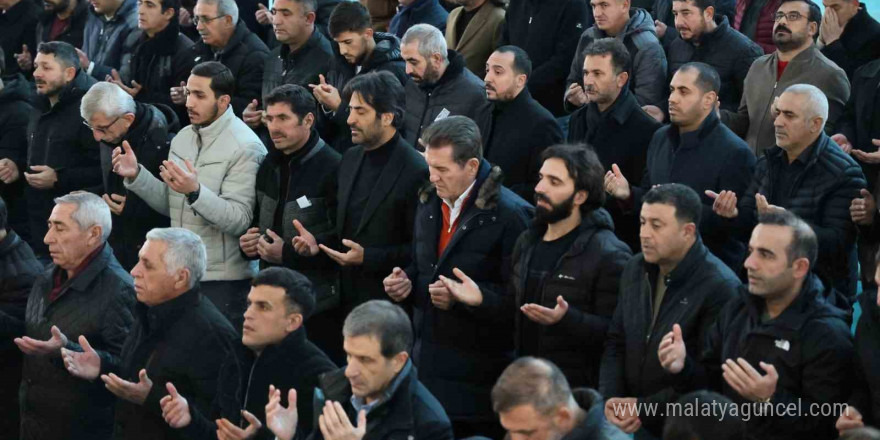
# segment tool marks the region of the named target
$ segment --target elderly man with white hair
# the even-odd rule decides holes
[[[410,28],[404,35],[401,42],[401,54],[406,64],[406,72],[410,79],[405,85],[406,101],[406,110],[402,134],[405,140],[420,150],[424,150],[419,141],[422,131],[436,120],[456,115],[468,117],[476,122],[481,132],[485,134],[490,131],[490,105],[487,98],[483,81],[466,68],[466,63],[463,57],[455,51],[448,49],[444,35],[436,27],[426,24],[418,24]]]
[[[106,363],[117,363],[133,320],[132,313],[135,297],[131,278],[118,263],[106,241],[111,232],[111,216],[109,208],[100,197],[90,193],[76,192],[55,199],[55,205],[48,220],[48,231],[45,237],[53,263],[35,283],[29,295],[25,317],[26,335],[13,340],[24,354],[20,395],[21,421],[21,439],[109,439],[112,432],[112,402],[100,384],[81,381],[69,375],[62,364],[62,351],[78,352],[87,347],[95,357]],[[92,344],[80,346],[87,338]]]
[[[179,433],[164,422],[160,405],[161,397],[178,392],[189,400],[189,404],[204,414],[210,413],[217,388],[217,380],[222,362],[236,345],[237,335],[231,325],[210,301],[200,294],[199,282],[206,272],[206,249],[200,237],[191,231],[179,227],[150,230],[139,254],[139,262],[132,271],[138,303],[135,308],[135,320],[122,351],[121,358],[108,359],[99,355],[85,337],[80,340],[83,350],[63,350],[63,361],[70,374],[81,379],[83,383],[100,383],[117,397],[113,439],[143,440],[179,439]]]
[[[135,152],[140,164],[153,175],[159,175],[161,163],[167,159],[169,150],[169,126],[178,124],[176,115],[171,109],[161,104],[153,105],[137,102],[117,84],[102,82],[93,86],[83,97],[80,104],[80,112],[83,119],[92,131],[93,136],[99,144],[101,161],[102,187],[100,193],[113,214],[114,227],[108,241],[123,268],[130,271],[138,261],[138,252],[147,232],[156,227],[169,227],[169,218],[155,211],[135,193],[129,193],[124,186],[123,178],[113,172],[112,159],[113,150],[125,144]]]
[[[789,210],[807,222],[817,235],[819,245],[818,260],[813,266],[820,277],[853,301],[856,292],[857,266],[855,251],[856,227],[850,217],[849,205],[867,184],[859,164],[843,151],[823,132],[829,113],[828,100],[823,92],[813,85],[797,84],[788,87],[778,98],[773,109],[776,146],[767,150],[765,156],[758,161],[752,183],[738,202],[736,193],[723,190],[714,201],[713,210],[721,216],[730,219],[743,239],[747,239],[761,214],[779,210]]]

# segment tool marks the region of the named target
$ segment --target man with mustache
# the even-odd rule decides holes
[[[604,170],[608,170],[616,163],[624,176],[630,176],[632,185],[639,186],[644,172],[648,147],[654,133],[663,125],[643,111],[628,85],[630,76],[629,69],[631,58],[625,44],[615,38],[604,38],[595,41],[584,50],[583,77],[584,90],[589,102],[574,113],[571,117],[567,142],[576,143],[585,143],[594,149]],[[626,216],[616,203],[611,203],[606,206],[614,221],[616,235],[633,250],[639,250],[638,225]]]
[[[599,392],[606,397],[605,414],[609,421],[627,433],[637,432],[636,439],[660,438],[663,425],[663,415],[637,414],[633,406],[637,404],[659,404],[661,409],[667,403],[676,401],[679,393],[673,388],[674,382],[661,365],[656,354],[664,335],[673,330],[674,323],[679,325],[689,352],[697,352],[723,306],[735,296],[740,283],[733,271],[707,249],[700,236],[703,206],[697,193],[689,187],[678,183],[658,185],[646,193],[642,201],[640,216],[640,235],[642,252],[629,260],[620,278],[618,303],[607,332],[607,340],[601,364]]]
[[[289,84],[278,87],[265,97],[266,123],[273,146],[257,171],[256,198],[251,226],[239,240],[239,246],[248,259],[259,260],[261,268],[279,266],[292,268],[304,274],[312,281],[316,294],[316,315],[309,319],[310,336],[325,352],[334,354],[337,362],[343,362],[338,324],[322,312],[339,305],[338,268],[330,259],[304,257],[295,252],[292,239],[299,235],[299,230],[311,231],[317,234],[326,234],[332,230],[336,214],[337,177],[341,156],[320,137],[316,130],[316,103],[311,93],[302,86]]]
[[[744,92],[738,111],[722,110],[720,116],[723,123],[745,140],[753,152],[759,157],[768,149],[775,145],[772,106],[775,100],[788,86],[796,84],[810,84],[816,86],[826,95],[829,105],[829,113],[824,130],[833,135],[837,120],[842,113],[850,92],[850,84],[844,71],[821,53],[814,43],[822,18],[818,6],[810,0],[784,0],[776,11],[773,35],[773,41],[777,48],[775,52],[758,58],[751,66],[744,82]]]
[[[667,45],[667,57],[670,77],[680,66],[689,62],[703,62],[715,68],[721,80],[719,99],[722,109],[735,111],[740,104],[745,78],[754,60],[763,55],[762,49],[755,43],[731,27],[726,16],[716,13],[718,0],[672,0],[672,11],[675,18],[675,28],[667,30],[670,41]]]
[[[406,112],[404,119],[403,135],[406,140],[420,150],[425,150],[419,141],[423,131],[434,121],[453,115],[465,116],[473,120],[481,127],[484,134],[488,132],[490,114],[483,81],[467,69],[463,57],[455,51],[448,50],[444,36],[436,27],[426,24],[420,24],[411,27],[402,38],[401,54],[406,64],[406,72],[410,79],[405,85],[406,95]]]
[[[532,356],[544,358],[560,367],[572,387],[598,388],[600,355],[604,347],[607,328],[617,303],[620,275],[632,254],[628,247],[615,236],[613,220],[603,207],[605,196],[603,185],[604,170],[594,151],[581,145],[554,145],[543,151],[539,182],[535,188],[536,215],[531,227],[518,238],[512,257],[511,290],[519,310],[516,314],[515,340],[517,357]]]
[[[252,223],[257,169],[267,151],[256,134],[234,115],[231,105],[234,82],[231,71],[220,62],[205,62],[194,67],[187,83],[187,108],[192,125],[183,128],[171,142],[168,160],[162,162],[159,175],[155,176],[139,163],[135,151],[124,143],[113,151],[112,166],[115,173],[123,177],[125,187],[149,204],[156,211],[170,218],[172,227],[187,229],[199,235],[207,248],[207,269],[201,282],[204,294],[233,324],[236,329],[240,327],[246,305],[246,295],[256,267],[242,255],[238,247],[239,239]]]
[[[534,185],[539,181],[538,172],[541,166],[541,152],[549,146],[562,142],[562,131],[552,114],[532,97],[527,87],[528,78],[532,73],[532,65],[528,54],[520,48],[513,46],[501,46],[487,60],[485,78],[485,91],[489,100],[492,104],[490,129],[484,132],[484,155],[489,162],[500,167],[505,174],[505,185],[526,200],[532,200],[534,193]]]
[[[744,242],[729,233],[725,219],[712,211],[713,201],[709,194],[734,187],[743,192],[751,180],[756,160],[746,144],[718,120],[715,114],[720,83],[720,79],[713,68],[703,63],[688,63],[681,67],[673,77],[670,86],[669,111],[672,124],[659,129],[654,135],[648,148],[646,168],[640,187],[631,186],[617,164],[613,164],[605,179],[605,188],[617,201],[624,212],[630,212],[641,204],[641,196],[654,185],[674,182],[684,184],[701,194],[702,221],[699,225],[702,239],[710,250],[733,270],[739,270],[745,254]]]
[[[38,45],[43,42],[61,41],[69,44],[76,48],[82,47],[84,39],[84,29],[89,13],[88,3],[83,0],[43,0],[43,7],[44,11],[36,25],[36,44]],[[34,55],[30,52],[36,48],[22,45],[21,52],[14,55],[21,71],[30,73],[35,69],[34,62]],[[19,49],[15,48],[3,48],[7,50]]]
[[[745,192],[725,189],[716,199],[713,208],[716,214],[732,220],[727,232],[745,238],[757,222],[758,217],[766,212],[789,210],[808,223],[818,237],[819,247],[817,263],[813,266],[825,283],[852,301],[856,296],[857,269],[855,249],[856,227],[851,218],[850,205],[867,185],[859,164],[838,147],[823,131],[829,112],[829,103],[822,91],[811,85],[799,84],[788,87],[774,104],[773,120],[776,140],[775,147],[769,149],[756,166],[754,176]],[[837,304],[849,310],[849,303]]]

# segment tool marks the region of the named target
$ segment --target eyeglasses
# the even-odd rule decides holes
[[[212,21],[224,17],[228,16],[226,15],[220,15],[212,18],[210,18],[203,16],[196,16],[192,18],[192,22],[194,26],[199,26],[200,23],[205,23],[206,25]]]
[[[107,130],[108,130],[122,117],[120,116],[115,118],[111,123],[103,127],[95,126],[90,125],[86,120],[81,121],[83,124],[93,131],[104,135],[108,134]]]
[[[796,11],[792,11],[787,13],[783,12],[777,12],[772,15],[774,22],[779,22],[782,18],[786,18],[788,22],[794,22],[799,20],[804,16]]]

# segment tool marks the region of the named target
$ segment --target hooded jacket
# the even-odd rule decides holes
[[[29,243],[37,255],[48,255],[48,248],[42,241],[48,229],[46,222],[55,204],[53,199],[76,190],[92,190],[96,193],[101,184],[100,155],[98,146],[90,129],[83,124],[80,109],[81,98],[95,81],[84,72],[79,70],[73,81],[61,90],[57,104],[51,106],[47,97],[40,95],[38,111],[31,119],[28,129],[29,136],[26,166],[19,171],[24,172],[30,167],[36,165],[45,165],[55,169],[57,176],[57,180],[51,189],[37,189],[28,185],[24,186],[31,237]]]
[[[142,89],[135,97],[136,101],[151,104],[163,104],[174,110],[182,126],[187,125],[189,120],[185,107],[173,103],[170,97],[170,88],[179,87],[181,82],[186,82],[195,63],[191,55],[193,42],[179,31],[179,27],[175,19],[168,26],[152,38],[147,38],[146,34],[139,30],[132,31],[126,40],[126,49],[123,55],[120,76],[129,86],[134,81],[141,85]]]
[[[415,337],[413,359],[421,372],[422,381],[444,406],[453,420],[490,421],[495,417],[491,408],[490,391],[495,381],[513,357],[513,297],[505,287],[511,273],[511,255],[517,239],[526,228],[534,209],[502,184],[502,171],[483,160],[469,197],[462,207],[456,229],[442,254],[438,256],[438,246],[442,225],[442,202],[432,184],[420,190],[414,225],[412,264],[405,271],[413,286],[408,300],[413,306]],[[433,306],[427,287],[442,275],[454,279],[453,268],[458,268],[479,285],[483,296],[482,304],[473,308],[457,302],[447,311]]]
[[[579,36],[588,28],[593,25],[592,15],[589,3],[583,0],[514,0],[509,3],[499,45],[515,45],[526,51],[532,62],[533,71],[528,80],[528,87],[533,97],[556,117],[564,116],[565,112],[561,100],[568,85],[565,80],[572,59],[575,55]]]
[[[131,278],[117,262],[109,245],[103,244],[102,248],[90,263],[62,289],[55,301],[49,300],[55,270],[63,270],[51,264],[35,282],[28,300],[25,318],[26,336],[43,341],[51,338],[50,328],[56,325],[70,340],[65,348],[82,352],[77,342],[80,335],[85,336],[100,357],[102,366],[117,362],[133,321],[132,312],[135,302],[135,294]],[[70,374],[65,367],[59,353],[49,356],[37,356],[25,355],[20,389],[21,427],[22,438],[50,440],[63,439],[108,439],[112,431],[112,413],[113,395],[106,391],[102,381],[88,381],[77,378]]]
[[[858,12],[844,27],[843,32],[837,40],[821,49],[822,54],[843,69],[851,80],[856,70],[863,65],[880,57],[880,24],[877,20],[870,16],[864,3],[860,3]]]
[[[261,98],[263,74],[266,60],[269,56],[269,49],[259,37],[248,29],[244,22],[239,20],[232,35],[223,50],[217,51],[200,40],[195,43],[192,49],[194,65],[208,61],[218,61],[228,68],[235,79],[234,92],[232,98],[232,107],[237,115],[241,115],[243,111],[252,100]]]
[[[389,33],[393,34],[402,39],[407,30],[411,27],[417,24],[429,24],[444,32],[446,28],[448,13],[440,4],[439,0],[416,0],[408,6],[399,5],[397,14],[392,17],[389,27]]]
[[[661,366],[657,354],[662,337],[672,331],[673,324],[680,324],[688,353],[694,353],[703,346],[710,328],[714,323],[725,303],[734,298],[741,283],[734,273],[697,239],[685,256],[661,282],[665,282],[667,289],[660,305],[656,320],[652,323],[653,305],[660,267],[645,261],[643,254],[638,254],[629,261],[621,276],[618,303],[608,330],[600,371],[600,392],[607,397],[636,397],[640,403],[663,405],[678,399],[671,378]],[[655,436],[660,436],[663,423],[663,417],[645,416],[641,418],[644,427]]]
[[[406,85],[408,78],[405,71],[405,63],[401,55],[399,39],[392,34],[377,32],[373,35],[375,46],[369,57],[363,60],[359,71],[340,54],[337,45],[333,45],[334,49],[334,57],[330,70],[326,76],[326,82],[334,87],[342,93],[347,82],[357,74],[361,74],[378,71],[387,71],[391,73],[400,81],[401,85]],[[322,125],[321,136],[335,148],[338,152],[343,153],[353,146],[347,121],[349,114],[348,102],[343,100],[337,110],[331,113],[321,111],[319,117]]]
[[[526,290],[530,264],[536,247],[546,231],[546,227],[533,226],[520,236],[512,254],[512,274],[510,287],[516,299],[515,326],[515,339],[518,357],[528,355],[547,359],[557,365],[564,373],[572,387],[587,386],[598,387],[599,368],[606,332],[618,300],[618,287],[623,269],[632,255],[628,247],[614,235],[614,227],[610,215],[602,208],[597,208],[584,216],[577,230],[577,238],[544,279],[537,296],[536,304],[553,309],[556,305],[556,297],[561,295],[569,305],[568,311],[559,323],[549,326],[533,323],[517,309],[527,302]],[[525,332],[533,333],[537,330],[537,352],[530,353],[522,351],[521,342]]]
[[[755,43],[731,27],[726,16],[715,15],[715,20],[717,27],[713,32],[702,34],[698,46],[677,36],[669,44],[667,51],[669,70],[668,76],[669,80],[682,65],[692,62],[703,62],[715,68],[721,80],[721,86],[719,94],[719,100],[723,109],[735,111],[739,107],[743,92],[743,87],[746,76],[753,62],[759,57],[763,55],[763,50]]]
[[[778,52],[760,57],[753,62],[744,81],[744,92],[737,112],[722,110],[721,119],[732,130],[747,142],[752,151],[759,157],[768,149],[775,145],[774,119],[771,109],[774,99],[782,94],[789,85],[800,84],[811,84],[820,89],[828,98],[829,112],[825,127],[826,132],[834,135],[837,121],[843,111],[850,94],[850,84],[844,71],[821,53],[816,46],[812,45],[794,57],[777,81],[778,61]]]
[[[655,33],[653,19],[647,11],[634,7],[630,12],[630,17],[623,29],[615,38],[623,42],[631,57],[631,74],[629,80],[629,87],[636,97],[640,105],[652,105],[664,108],[668,85],[666,78],[667,66],[667,58],[663,48]],[[586,48],[595,40],[608,37],[607,33],[594,25],[585,31],[580,37],[575,55],[570,64],[570,69],[565,83],[566,91],[573,82],[583,86],[583,68]],[[564,99],[564,91],[558,97],[564,100],[566,111],[575,111],[575,107]]]
[[[738,404],[749,403],[722,378],[721,364],[728,359],[742,358],[761,372],[760,362],[773,365],[779,376],[776,389],[770,401],[774,406],[787,407],[794,405],[802,410],[802,416],[787,413],[751,418],[746,425],[746,439],[775,439],[834,438],[836,434],[835,424],[838,414],[814,414],[813,406],[845,402],[853,386],[854,349],[847,322],[847,313],[828,303],[825,299],[828,293],[817,276],[808,275],[798,296],[778,317],[764,320],[765,304],[763,299],[749,293],[746,286],[742,286],[712,324],[699,350],[691,351],[690,345],[683,370],[678,375],[666,375],[676,383],[675,387],[681,392],[708,387],[724,394]],[[698,353],[694,359],[690,353]]]
[[[101,82],[114,69],[119,70],[122,65],[122,59],[126,41],[129,34],[137,28],[138,17],[136,0],[124,0],[113,17],[109,20],[102,14],[97,13],[90,8],[84,31],[84,39],[82,50],[94,65],[90,67],[89,73]]]
[[[484,82],[466,68],[464,58],[454,51],[448,50],[449,63],[440,79],[434,84],[418,84],[412,80],[405,82],[406,104],[406,111],[404,115],[403,134],[406,141],[416,146],[423,130],[436,120],[451,116],[466,116],[475,121],[484,135],[488,132],[491,117]]]
[[[15,231],[26,241],[30,239],[30,234],[26,203],[24,196],[24,189],[27,184],[25,178],[21,173],[26,171],[28,128],[29,120],[37,113],[31,103],[33,96],[30,86],[22,74],[16,74],[3,79],[3,87],[0,91],[0,159],[8,159],[14,162],[19,171],[19,180],[10,184],[0,183],[0,193],[7,206],[7,226]]]
[[[127,196],[121,215],[112,214],[113,226],[108,242],[113,248],[120,263],[129,272],[138,262],[138,253],[144,242],[147,233],[154,228],[169,227],[169,218],[152,209],[145,201],[135,194],[126,190],[122,177],[113,172],[112,158],[113,150],[121,145],[110,145],[101,141],[100,152],[103,186],[103,194],[116,194]],[[151,174],[158,175],[161,164],[168,156],[170,142],[169,127],[176,124],[176,118],[169,124],[166,117],[159,108],[148,104],[136,103],[135,120],[122,140],[127,141],[135,153],[139,163]],[[173,117],[173,111],[167,110]]]
[[[231,106],[216,120],[206,127],[187,126],[178,133],[171,142],[169,158],[184,168],[184,160],[189,160],[198,173],[200,186],[198,199],[190,205],[185,195],[172,190],[141,163],[135,180],[125,179],[125,187],[138,196],[157,212],[170,218],[170,226],[187,228],[201,237],[207,249],[207,266],[203,281],[240,280],[252,278],[256,265],[244,259],[239,250],[239,238],[251,224],[256,195],[254,190],[257,170],[266,153],[266,149],[251,129],[235,116]]]

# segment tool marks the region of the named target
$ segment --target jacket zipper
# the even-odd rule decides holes
[[[254,371],[256,366],[260,359],[260,355],[258,354],[251,367],[245,391],[245,395],[243,401],[241,410],[246,411],[248,401],[249,397],[249,393]],[[245,420],[243,416],[240,420],[239,425],[240,428],[245,428],[244,424],[246,420]]]

